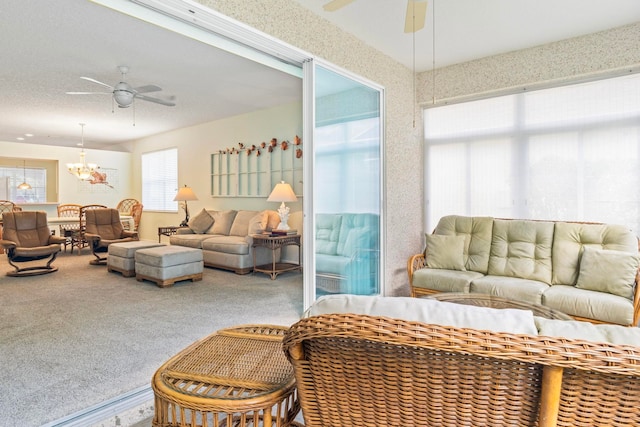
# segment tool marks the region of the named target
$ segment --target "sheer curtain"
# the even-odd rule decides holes
[[[427,227],[431,230],[442,216],[452,214],[520,218],[590,221],[624,224],[640,234],[640,161],[638,152],[640,143],[640,74],[625,76],[450,105],[425,110]]]

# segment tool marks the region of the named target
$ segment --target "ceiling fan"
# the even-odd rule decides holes
[[[427,0],[407,0],[407,7],[404,32],[407,33],[412,33],[424,28],[427,6]],[[356,0],[333,0],[323,5],[323,9],[328,12],[332,12],[346,6],[355,1]]]
[[[155,85],[148,85],[137,87],[133,87],[124,81],[126,74],[129,70],[129,66],[117,66],[120,72],[122,77],[121,81],[114,86],[110,85],[89,77],[82,76],[80,78],[100,85],[110,89],[110,92],[65,92],[71,95],[86,95],[103,94],[112,95],[114,102],[121,108],[126,108],[132,105],[135,99],[138,99],[167,106],[176,106],[172,100],[167,100],[149,96],[144,94],[148,93],[161,91],[162,89]]]

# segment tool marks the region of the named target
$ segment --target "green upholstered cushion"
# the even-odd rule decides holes
[[[464,254],[465,236],[450,236],[446,235],[426,234],[426,263],[429,268],[454,270],[465,271]]]
[[[554,222],[519,220],[499,220],[494,220],[491,250],[488,275],[515,277],[533,280],[551,284],[552,274],[552,249],[554,226]]]
[[[581,259],[579,273],[576,285],[577,288],[597,291],[609,293],[631,299],[633,294],[634,283],[639,261],[638,254],[634,253],[612,250],[600,250],[590,247],[585,247]]]
[[[577,281],[581,254],[584,247],[631,252],[637,252],[638,240],[634,233],[626,226],[611,224],[601,224],[556,222],[554,233],[552,257],[553,267],[552,285],[575,285]]]
[[[197,234],[201,234],[206,233],[209,228],[214,224],[214,220],[212,216],[203,208],[201,211],[189,220],[187,225],[193,232]]]
[[[444,235],[465,236],[464,258],[465,264],[466,271],[475,271],[483,274],[487,274],[492,238],[493,218],[489,217],[470,217],[455,215],[449,215],[441,218],[432,234]]]

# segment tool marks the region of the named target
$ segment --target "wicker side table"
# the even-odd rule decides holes
[[[153,427],[221,427],[272,426],[283,427],[299,425],[293,421],[300,409],[292,366],[287,360],[282,349],[282,339],[287,327],[268,325],[245,325],[219,331],[194,343],[170,359],[157,370],[152,379],[152,386],[155,396],[155,414],[152,423]]]

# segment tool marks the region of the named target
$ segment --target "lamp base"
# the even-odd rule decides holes
[[[280,218],[280,223],[277,228],[279,230],[289,230],[288,220],[290,211],[289,207],[286,206],[284,202],[282,202],[278,210],[277,211]]]

